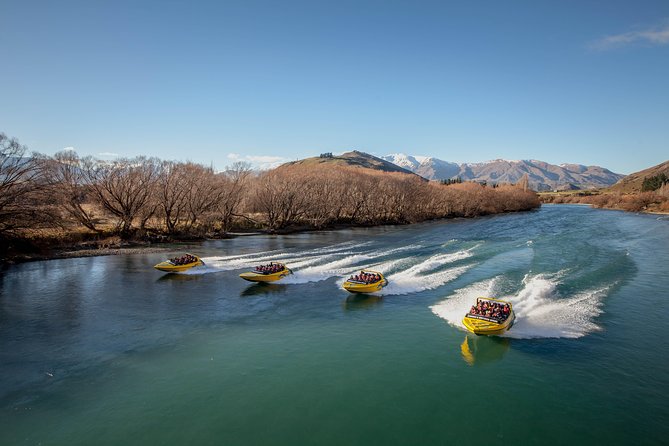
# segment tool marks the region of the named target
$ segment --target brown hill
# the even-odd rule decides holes
[[[669,177],[669,160],[647,169],[628,175],[606,190],[613,192],[630,193],[641,192],[643,182],[645,178],[656,176],[663,173]]]
[[[346,165],[365,168],[387,172],[397,172],[412,175],[417,175],[408,170],[398,166],[390,162],[364,152],[355,150],[341,155],[323,154],[318,157],[313,157],[287,163],[283,165],[295,165],[324,164]]]

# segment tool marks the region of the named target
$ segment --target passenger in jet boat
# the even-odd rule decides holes
[[[378,274],[366,273],[362,270],[361,273],[357,275],[353,276],[349,279],[351,281],[360,282],[368,284],[376,282],[380,280],[380,276]]]
[[[197,258],[189,254],[187,254],[183,256],[170,259],[170,262],[175,265],[183,265],[196,262]]]
[[[477,298],[477,304],[471,307],[470,314],[474,315],[478,315],[488,317],[496,319],[500,322],[506,320],[510,313],[510,309],[508,304],[503,304],[494,302],[482,301]]]
[[[285,269],[285,265],[270,263],[272,264],[264,265],[260,265],[255,268],[255,271],[264,274],[271,274],[282,271]]]

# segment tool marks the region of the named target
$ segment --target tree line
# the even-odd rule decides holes
[[[258,229],[273,231],[306,228],[320,229],[342,225],[404,224],[439,218],[464,217],[532,209],[540,205],[536,194],[522,187],[503,185],[493,188],[474,183],[459,183],[447,185],[426,181],[415,175],[382,172],[350,166],[330,165],[285,165],[265,172],[254,172],[247,163],[235,163],[221,172],[196,163],[169,161],[145,157],[125,158],[107,161],[77,155],[74,151],[62,151],[52,156],[31,153],[15,139],[0,133],[0,242],[54,234],[84,234],[91,237],[114,234],[124,239],[159,235],[171,237],[218,235],[237,230]]]
[[[654,191],[658,190],[667,184],[669,184],[669,177],[664,173],[660,173],[660,174],[644,178],[642,184],[642,189],[641,187],[642,192],[649,191]]]

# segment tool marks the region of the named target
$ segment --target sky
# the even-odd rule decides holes
[[[318,1],[170,1],[62,1],[0,0],[0,130],[36,151],[49,154],[68,148],[104,159],[142,155],[212,164],[219,170],[239,159],[264,167],[283,161],[355,149],[378,155],[400,152],[458,162],[478,162],[494,159],[536,159],[554,163],[599,165],[620,173],[634,172],[669,159],[669,1],[564,0],[560,1]]]

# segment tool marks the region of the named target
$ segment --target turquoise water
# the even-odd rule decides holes
[[[537,212],[415,225],[279,236],[260,236],[208,242],[197,251],[209,266],[189,274],[165,275],[152,269],[165,255],[153,254],[58,260],[7,267],[0,275],[0,445],[228,444],[232,445],[361,444],[666,444],[669,433],[669,343],[666,336],[669,292],[669,218],[590,209],[578,206],[545,206]],[[509,298],[517,311],[517,323],[506,337],[489,338],[467,335],[459,324],[464,311],[478,295]],[[339,287],[344,276],[364,265],[385,272],[391,284],[378,296],[350,296]],[[272,259],[284,260],[296,273],[279,284],[264,286],[242,281],[236,276],[254,263]]]

